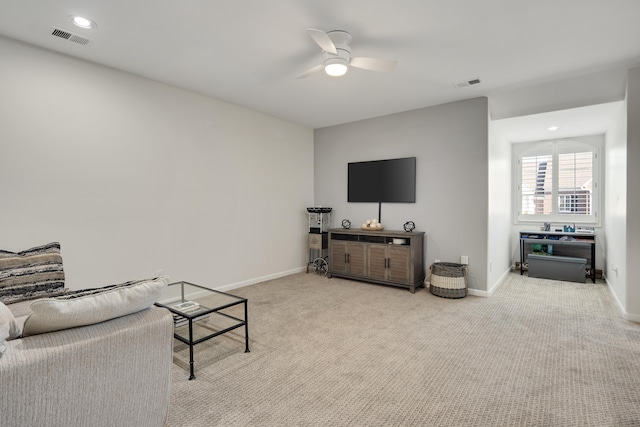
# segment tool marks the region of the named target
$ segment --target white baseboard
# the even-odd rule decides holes
[[[484,297],[491,297],[507,277],[511,270],[509,267],[503,274],[496,282],[488,291],[483,291],[470,288],[468,290],[469,295]]]
[[[231,290],[248,286],[266,281],[275,279],[299,273],[306,271],[306,266],[286,271],[260,277],[251,279],[244,281],[226,285],[219,287],[213,289],[224,292]]]
[[[635,322],[640,324],[640,314],[635,314],[626,312],[626,311],[618,296],[605,275],[602,275],[607,285],[608,290],[614,299],[622,315],[623,319]]]
[[[294,269],[269,275],[231,284],[221,286],[213,289],[218,291],[225,292],[247,286],[278,278],[306,271],[306,266]],[[185,295],[185,299],[194,299],[208,295],[207,291],[203,290]],[[180,295],[161,300],[158,302],[165,304],[169,304],[180,301]]]
[[[634,314],[623,312],[623,318],[626,320],[632,321],[636,323],[640,323],[640,314]]]
[[[471,288],[469,288],[468,291],[468,295],[470,295],[482,297],[490,297],[491,295],[488,291],[484,291],[478,290]]]

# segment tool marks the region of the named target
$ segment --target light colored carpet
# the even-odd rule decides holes
[[[308,274],[298,274],[233,291],[249,299],[250,353],[244,353],[243,328],[195,346],[196,380],[188,381],[188,351],[182,343],[175,346],[169,426],[617,426],[640,426],[640,325],[623,320],[604,284],[581,284],[529,278],[512,273],[491,298],[469,297],[457,300],[439,298],[422,289],[413,294],[406,290]]]

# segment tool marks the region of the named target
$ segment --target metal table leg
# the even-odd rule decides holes
[[[523,266],[524,262],[524,242],[522,238],[520,238],[520,275],[523,275],[524,270]]]
[[[193,339],[193,321],[190,317],[188,321],[189,323],[189,344],[190,362],[189,360],[190,368],[190,375],[189,380],[191,380],[195,379],[194,370],[194,353],[193,346],[194,348]]]
[[[246,344],[245,353],[250,352],[249,347],[249,341],[248,320],[248,315],[247,300],[244,301],[245,323],[245,342]]]

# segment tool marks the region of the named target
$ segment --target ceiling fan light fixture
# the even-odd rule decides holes
[[[299,74],[295,79],[300,79],[305,78],[314,73],[324,69],[327,75],[335,77],[342,76],[347,73],[349,68],[353,67],[365,70],[385,72],[392,72],[396,67],[398,62],[379,58],[365,57],[352,57],[350,44],[352,37],[348,32],[340,30],[336,30],[325,33],[324,31],[313,29],[306,29],[309,35],[322,50],[323,62]]]
[[[325,72],[330,76],[334,77],[343,76],[347,71],[347,66],[343,64],[335,63],[337,64],[329,64],[325,66]]]
[[[331,58],[324,61],[324,65],[326,74],[333,77],[338,77],[344,75],[347,71],[348,68],[347,63],[344,59],[339,57],[334,57],[336,58]]]

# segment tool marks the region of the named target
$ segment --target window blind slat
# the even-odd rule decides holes
[[[525,215],[543,215],[550,214],[552,211],[553,160],[552,155],[539,155],[541,156],[522,157],[522,213]]]
[[[575,153],[566,153],[558,155],[558,214],[590,214],[592,210],[591,207],[591,196],[593,176],[593,152],[579,152]]]

